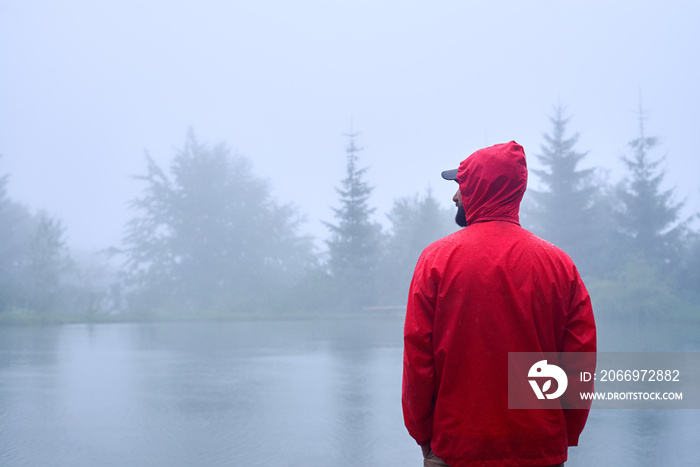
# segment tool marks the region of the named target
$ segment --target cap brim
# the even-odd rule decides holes
[[[447,170],[442,172],[441,174],[443,179],[448,180],[457,180],[457,177],[458,169],[450,169],[452,170]]]

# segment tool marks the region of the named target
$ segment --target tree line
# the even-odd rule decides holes
[[[333,219],[325,221],[330,236],[320,252],[311,237],[300,233],[303,216],[295,205],[278,203],[271,195],[268,182],[255,175],[251,161],[233,152],[224,144],[204,145],[190,132],[183,147],[174,155],[168,167],[161,167],[147,155],[142,194],[131,201],[133,218],[126,224],[122,244],[108,251],[122,262],[115,280],[101,283],[73,260],[66,245],[64,224],[44,212],[34,214],[7,196],[8,174],[0,178],[0,316],[21,312],[45,315],[79,313],[163,317],[181,314],[192,317],[234,314],[329,312],[403,307],[414,265],[423,248],[435,240],[456,230],[453,211],[444,200],[436,200],[430,191],[396,199],[387,215],[388,230],[376,221],[372,198],[373,187],[368,184],[357,134],[348,135],[345,177],[339,181]],[[593,168],[581,168],[587,154],[578,148],[578,134],[568,132],[569,121],[562,107],[556,107],[539,152],[534,152],[540,168],[530,170],[541,181],[539,189],[529,188],[521,210],[521,224],[569,253],[577,264],[591,292],[595,305],[607,315],[699,317],[700,233],[692,228],[691,219],[683,219],[675,190],[664,190],[663,158],[657,157],[658,139],[645,134],[645,118],[640,110],[639,129],[622,160],[627,168],[625,178],[612,184]]]
[[[609,315],[652,317],[684,317],[700,315],[697,304],[700,294],[700,235],[692,226],[692,218],[681,218],[683,203],[677,201],[675,189],[664,189],[663,157],[657,156],[658,138],[646,135],[644,114],[641,107],[638,116],[638,133],[628,143],[628,151],[622,158],[626,171],[624,179],[610,184],[593,169],[581,169],[580,165],[587,154],[576,149],[578,134],[567,135],[568,119],[564,116],[562,107],[557,107],[551,119],[552,128],[544,137],[545,141],[537,157],[543,169],[533,171],[541,179],[544,190],[532,190],[530,201],[525,207],[525,223],[536,233],[567,251],[575,261],[588,285],[595,305]]]
[[[7,191],[9,177],[6,173],[0,179],[0,317],[12,311],[30,310],[41,315],[50,313],[80,310],[89,313],[98,312],[100,296],[104,294],[97,284],[97,277],[87,268],[80,268],[71,256],[65,240],[65,226],[60,220],[42,211],[33,214],[23,205],[9,198]]]

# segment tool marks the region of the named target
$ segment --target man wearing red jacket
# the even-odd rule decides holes
[[[461,467],[472,466],[560,466],[567,458],[567,446],[576,446],[588,416],[588,409],[542,409],[522,410],[508,409],[508,352],[596,352],[596,332],[590,298],[575,266],[566,253],[522,228],[519,223],[519,207],[528,182],[524,149],[514,141],[481,149],[462,161],[458,169],[444,172],[442,177],[458,181],[459,189],[453,199],[458,207],[457,223],[466,227],[432,244],[424,250],[417,264],[410,288],[405,325],[402,401],[405,424],[410,434],[423,449],[425,465]]]

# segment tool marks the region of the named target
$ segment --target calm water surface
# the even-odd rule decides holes
[[[402,346],[402,320],[395,317],[375,319],[235,322],[231,323],[87,325],[37,328],[0,328],[0,466],[348,466],[367,465],[422,466],[420,451],[403,427],[400,402]],[[580,447],[570,449],[568,466],[620,466],[700,465],[700,411],[592,410]],[[700,351],[697,328],[655,326],[624,328],[631,340],[624,343],[610,327],[600,327],[601,350],[669,350]]]

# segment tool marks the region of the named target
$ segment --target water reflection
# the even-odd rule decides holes
[[[75,466],[113,465],[146,466],[237,465],[288,466],[421,465],[419,450],[403,428],[400,401],[402,319],[264,321],[231,323],[74,326],[39,328],[0,328],[0,466],[70,465]],[[593,410],[579,448],[570,450],[568,466],[607,465],[645,466],[666,464],[691,465],[700,457],[700,411]],[[616,334],[610,325],[601,326],[601,347],[607,350],[698,350],[697,329],[645,327],[630,330],[629,339],[621,339],[625,326]],[[635,337],[657,336],[632,348]]]

